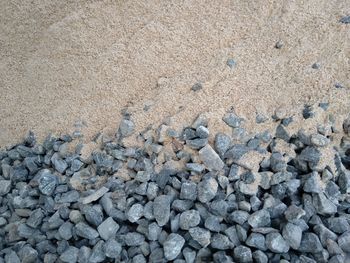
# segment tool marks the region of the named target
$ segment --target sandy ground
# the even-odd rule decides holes
[[[226,129],[220,117],[232,107],[247,119],[246,126],[255,129],[254,123],[256,111],[271,115],[276,106],[287,107],[293,115],[300,112],[304,104],[326,101],[331,103],[330,111],[342,117],[350,112],[350,26],[338,22],[341,17],[350,13],[348,0],[267,1],[84,1],[17,0],[0,2],[0,148],[22,139],[28,130],[33,130],[41,139],[50,132],[65,133],[74,131],[75,123],[83,121],[87,124],[83,131],[87,139],[103,129],[107,133],[115,132],[121,117],[120,112],[127,106],[139,132],[150,124],[159,124],[167,117],[172,116],[172,124],[177,128],[187,125],[198,113],[206,111],[210,117],[210,126],[216,130]],[[204,88],[198,92],[191,91],[191,86],[200,81]],[[226,61],[232,57],[237,63],[233,70],[226,65]],[[278,40],[282,40],[284,44],[280,50],[273,47]],[[310,68],[314,62],[320,62],[321,68],[317,70]],[[345,87],[337,90],[334,86],[338,82]]]

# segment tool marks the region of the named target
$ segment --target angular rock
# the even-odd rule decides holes
[[[40,190],[42,194],[50,196],[51,195],[52,195],[58,183],[57,177],[51,173],[48,169],[44,169],[38,172],[40,173],[38,181],[39,186],[39,190]]]
[[[129,221],[133,223],[137,222],[143,215],[143,206],[140,204],[133,204],[129,210],[128,209],[127,216]]]
[[[182,247],[183,247],[185,243],[185,239],[181,236],[179,234],[171,233],[167,238],[163,245],[164,251],[164,255],[167,260],[173,260],[181,253]]]
[[[260,250],[265,251],[266,250],[265,239],[264,235],[257,233],[251,233],[248,237],[246,241],[246,244],[250,247],[256,248]]]
[[[3,196],[9,193],[11,189],[11,181],[9,180],[0,180],[0,196]]]
[[[116,241],[115,239],[111,238],[107,240],[104,245],[104,250],[107,257],[115,259],[118,258],[122,250],[122,248],[121,244]]]
[[[217,153],[222,157],[223,157],[226,152],[229,148],[231,143],[231,138],[227,135],[223,133],[217,133],[215,137],[215,140],[214,147]]]
[[[99,234],[102,239],[107,240],[112,237],[114,237],[119,229],[119,227],[118,223],[115,222],[112,217],[109,217],[101,223],[98,227],[97,229]]]
[[[189,182],[191,181],[182,183],[181,188],[180,194],[180,198],[183,199],[195,201],[197,198],[197,185],[193,182]]]
[[[170,197],[166,195],[163,195],[159,196],[154,199],[153,208],[153,214],[159,226],[163,226],[166,225],[169,220],[170,216]]]
[[[241,245],[235,248],[234,249],[234,259],[238,262],[244,263],[248,263],[253,262],[251,249],[245,246]]]
[[[296,250],[299,248],[301,242],[302,234],[302,229],[298,226],[291,223],[288,223],[284,226],[282,234],[284,239],[290,246],[292,248]]]
[[[76,234],[79,236],[88,239],[94,239],[98,237],[99,235],[99,233],[94,229],[88,225],[82,222],[80,222],[75,226]]]
[[[89,262],[94,263],[102,262],[104,261],[106,257],[104,249],[104,241],[101,240],[97,242],[93,248],[89,259]]]
[[[218,189],[218,185],[217,181],[213,178],[210,177],[203,180],[197,185],[198,196],[198,200],[203,203],[206,203],[210,201],[214,198],[216,194]]]
[[[192,238],[196,241],[203,247],[207,247],[210,243],[211,238],[211,234],[210,231],[207,230],[199,227],[189,228],[189,232]]]
[[[224,168],[224,163],[221,159],[220,157],[208,143],[206,146],[201,149],[198,153],[199,153],[199,157],[200,159],[208,169],[209,170],[219,171]]]
[[[211,247],[215,249],[224,250],[226,250],[232,248],[232,244],[227,236],[224,235],[219,233],[217,233],[213,235],[211,239]]]
[[[348,231],[344,233],[340,236],[339,236],[338,240],[338,244],[342,250],[348,253],[350,253],[350,231]]]
[[[323,247],[317,235],[313,233],[309,232],[304,232],[302,236],[302,238],[298,251],[306,253],[318,253],[322,251]]]
[[[129,232],[124,236],[124,240],[127,246],[139,246],[144,242],[145,238],[142,234],[135,232]]]
[[[263,210],[259,210],[250,215],[248,219],[248,224],[252,227],[254,228],[261,227],[269,226],[271,224],[270,213],[265,209],[261,209]]]
[[[133,121],[125,119],[122,119],[119,126],[119,130],[120,134],[122,137],[126,137],[130,136],[133,132],[135,127],[135,123],[134,125]]]
[[[78,257],[79,249],[75,247],[71,246],[61,254],[59,258],[62,262],[65,262],[70,263],[70,262],[74,263],[78,261]]]
[[[83,204],[88,204],[92,202],[96,201],[102,197],[103,195],[109,191],[109,189],[105,187],[103,187],[97,190],[92,194],[86,197],[80,199],[80,202]]]
[[[313,197],[313,204],[318,214],[325,215],[331,215],[336,213],[337,211],[337,206],[331,201],[322,193],[318,193],[320,194],[315,194]]]
[[[180,228],[184,230],[188,230],[193,227],[197,226],[200,222],[200,215],[198,211],[196,210],[190,210],[183,212],[180,216],[179,220],[179,224]]]
[[[269,250],[275,253],[286,253],[288,252],[290,247],[289,245],[279,233],[270,233],[266,235],[266,245]]]

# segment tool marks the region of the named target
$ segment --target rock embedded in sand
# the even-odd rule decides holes
[[[199,157],[206,167],[210,170],[214,170],[218,171],[222,169],[224,167],[224,163],[221,159],[220,157],[208,143],[206,146],[201,149],[198,153],[199,153]]]

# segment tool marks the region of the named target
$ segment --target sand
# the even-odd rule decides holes
[[[0,1],[0,148],[20,141],[29,130],[34,131],[40,140],[50,133],[60,134],[73,132],[82,122],[84,138],[88,140],[101,130],[110,135],[116,132],[121,116],[121,111],[127,108],[136,124],[136,132],[142,131],[150,124],[158,125],[171,116],[172,126],[178,129],[188,125],[199,112],[207,112],[210,118],[209,129],[218,131],[227,129],[221,119],[224,113],[232,108],[246,119],[245,126],[252,130],[271,127],[271,122],[259,126],[255,124],[255,115],[257,111],[271,116],[276,107],[285,107],[290,115],[294,115],[298,127],[301,110],[305,103],[331,102],[329,111],[341,119],[350,112],[350,26],[339,23],[339,19],[350,12],[347,0],[271,1],[53,1],[46,0],[29,1]],[[204,88],[196,92],[190,89],[197,82],[201,82]],[[227,59],[234,59],[237,64],[232,70],[226,63]],[[281,49],[275,49],[274,44],[280,40],[284,43]],[[310,68],[316,61],[322,66],[317,70]],[[335,83],[340,83],[345,87],[341,89],[335,88]]]

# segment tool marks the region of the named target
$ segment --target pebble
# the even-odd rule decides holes
[[[338,21],[344,24],[349,24],[350,22],[350,15],[348,15],[343,17]]]
[[[185,243],[185,239],[180,235],[179,234],[171,233],[167,238],[163,245],[164,251],[164,255],[167,260],[173,260],[181,253],[182,247],[183,247]]]
[[[236,61],[234,59],[230,58],[226,61],[227,67],[228,65],[231,69],[235,67],[236,65]]]
[[[198,82],[194,84],[191,88],[191,90],[196,92],[197,91],[201,90],[203,87],[201,83]]]
[[[124,119],[122,119],[120,123],[119,130],[120,133],[122,137],[127,137],[131,135],[134,132],[135,126],[134,122],[130,120]]]
[[[311,67],[314,69],[320,69],[321,65],[320,63],[316,62],[314,64],[313,63]]]
[[[326,137],[324,135],[318,134],[314,134],[312,135],[311,136],[311,141],[312,145],[316,146],[317,147],[322,147],[327,146],[330,142],[330,140]]]
[[[282,40],[280,40],[276,42],[275,47],[277,49],[281,49],[283,47],[284,43],[283,44]]]
[[[68,240],[72,238],[73,234],[72,235],[73,224],[69,222],[66,222],[60,226],[58,230],[58,231],[60,235],[64,240]]]
[[[224,166],[224,162],[222,161],[220,157],[214,150],[211,146],[207,144],[206,146],[201,149],[198,153],[199,153],[199,157],[200,159],[208,169],[209,170],[213,170],[217,171],[221,170]]]
[[[241,123],[243,119],[237,116],[236,114],[232,113],[226,113],[222,119],[227,125],[233,128],[237,128],[241,126]]]

